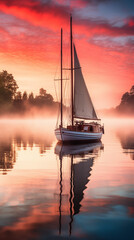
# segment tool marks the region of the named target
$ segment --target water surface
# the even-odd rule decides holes
[[[109,240],[116,239],[134,239],[133,227],[134,225],[134,135],[134,127],[133,120],[125,119],[119,119],[105,120],[105,134],[102,139],[101,143],[62,146],[56,144],[56,140],[53,132],[55,124],[55,120],[50,119],[46,120],[0,120],[0,214],[0,239],[21,239],[81,239]]]

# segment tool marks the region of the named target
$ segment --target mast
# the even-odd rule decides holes
[[[63,81],[62,76],[62,27],[61,30],[61,128],[63,124],[63,84],[62,79]]]
[[[71,57],[71,117],[72,127],[73,125],[73,115],[74,111],[73,106],[73,53],[72,38],[72,17],[70,14],[70,43]]]

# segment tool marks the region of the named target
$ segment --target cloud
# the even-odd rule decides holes
[[[113,37],[105,36],[101,36],[97,35],[89,39],[89,43],[102,47],[108,50],[109,51],[114,51],[119,52],[130,53],[134,52],[134,36],[130,37],[126,36]]]
[[[91,35],[98,34],[112,36],[119,36],[134,35],[134,18],[132,17],[128,20],[124,19],[124,23],[120,26],[116,26],[108,21],[98,17],[94,18],[86,18],[79,15],[76,16],[76,10],[72,4],[71,8],[69,5],[63,5],[55,1],[43,1],[33,0],[25,1],[27,0],[22,1],[12,0],[11,1],[5,0],[1,0],[0,5],[0,10],[7,14],[10,14],[15,16],[26,21],[27,21],[36,26],[40,26],[45,27],[54,31],[58,31],[62,25],[65,29],[69,24],[69,17],[71,10],[74,16],[73,19],[74,26],[76,29],[78,34],[85,34],[89,36]],[[79,4],[99,4],[101,1],[95,0],[86,0],[82,1],[80,0],[75,2],[75,3],[79,8]],[[107,0],[100,0],[103,2],[107,2]],[[73,4],[75,1],[70,2]]]
[[[130,27],[130,22],[127,22],[121,26],[116,26],[108,21],[103,19],[96,19],[90,18],[86,19],[80,18],[82,19],[78,18],[80,19],[75,20],[75,24],[80,27],[82,27],[88,30],[90,30],[92,31],[91,34],[96,34],[114,36],[125,36],[129,35],[134,36],[134,27],[131,22],[131,26]],[[126,21],[125,19],[124,22]]]
[[[64,19],[64,24],[66,20],[67,21],[69,13],[70,13],[69,7],[63,6],[57,4],[52,1],[47,1],[43,2],[35,0],[36,1],[30,0],[28,1],[24,0],[23,2],[21,1],[11,0],[13,1],[2,0],[0,3],[0,10],[5,13],[8,14],[10,14],[24,20],[28,21],[34,25],[39,26],[46,26],[49,28],[53,28],[53,30],[55,30],[59,29],[58,25],[62,26]]]
[[[79,0],[75,1],[77,0],[72,0],[70,4],[71,4],[71,6],[75,7],[73,6],[80,7],[87,7],[88,5],[91,6],[89,5],[96,6],[102,3],[108,2],[110,0]]]
[[[134,17],[132,17],[128,19],[128,23],[130,27],[134,27]]]

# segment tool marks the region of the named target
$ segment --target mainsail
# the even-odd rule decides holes
[[[78,58],[75,47],[74,45],[74,116],[75,118],[90,119],[98,119],[96,113],[91,99],[86,86],[83,76],[80,66]]]

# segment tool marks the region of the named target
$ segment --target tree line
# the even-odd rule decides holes
[[[134,115],[134,85],[133,85],[130,90],[130,91],[123,94],[121,100],[120,104],[116,107],[116,111],[119,113],[123,114]]]
[[[2,70],[4,71],[0,72],[0,114],[7,112],[23,112],[28,110],[33,106],[37,108],[43,108],[44,106],[48,106],[50,107],[58,104],[54,101],[54,100],[52,95],[46,92],[46,90],[42,88],[40,88],[39,93],[39,95],[34,96],[33,92],[32,91],[29,95],[25,90],[23,93],[20,91],[18,91],[19,87],[18,87],[17,83],[12,74],[9,74],[6,70]]]
[[[106,116],[110,116],[108,117],[115,116],[121,116],[125,117],[125,116],[129,117],[133,117],[134,115],[134,84],[130,89],[130,91],[124,93],[121,98],[120,104],[118,106],[108,109],[106,109],[102,110],[102,114],[104,114]]]

